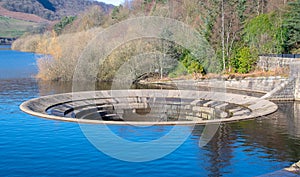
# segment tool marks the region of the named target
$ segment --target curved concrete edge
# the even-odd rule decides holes
[[[87,124],[97,124],[120,125],[194,125],[217,124],[231,122],[235,122],[245,120],[253,119],[259,117],[265,116],[276,112],[278,108],[277,105],[267,100],[249,96],[226,93],[216,92],[195,91],[187,90],[112,90],[107,91],[81,92],[61,94],[46,96],[38,98],[33,99],[25,102],[20,105],[20,109],[24,112],[29,114],[35,116],[52,120],[70,122],[80,123]],[[239,105],[249,108],[252,111],[250,115],[238,116],[234,116],[230,118],[226,119],[193,121],[184,121],[162,122],[132,122],[110,121],[91,120],[81,119],[75,119],[50,115],[46,113],[47,109],[54,105],[57,105],[61,103],[71,102],[75,97],[75,101],[87,99],[94,99],[96,95],[98,99],[100,96],[104,98],[112,98],[117,95],[123,95],[126,93],[131,93],[130,97],[131,96],[148,96],[152,93],[159,93],[159,95],[166,95],[172,98],[181,98],[204,99],[218,101],[222,101]]]
[[[299,177],[300,175],[300,174],[298,174],[288,171],[284,169],[285,170],[281,170],[277,171],[267,174],[258,176],[259,177]]]
[[[295,163],[288,168],[287,168],[277,171],[267,174],[261,175],[258,177],[299,177],[300,175],[300,161],[296,163]]]

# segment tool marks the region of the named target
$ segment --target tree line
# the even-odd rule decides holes
[[[107,14],[100,8],[95,7],[91,8],[81,15],[64,17],[53,28],[53,32],[47,32],[39,38],[36,36],[37,42],[32,42],[34,48],[43,48],[41,40],[48,40],[45,44],[49,45],[51,39],[56,38],[58,42],[52,43],[64,49],[66,44],[75,39],[68,39],[65,37],[75,33],[79,39],[81,35],[90,36],[85,39],[91,39],[95,31],[100,31],[105,28],[129,18],[144,16],[158,16],[172,18],[181,21],[195,29],[206,38],[209,43],[214,49],[217,55],[219,72],[240,73],[248,73],[254,70],[259,54],[300,53],[300,0],[255,0],[251,1],[243,0],[130,0],[126,0],[122,5],[115,7]],[[205,65],[189,51],[175,44],[168,43],[167,47],[161,48],[162,41],[157,41],[143,42],[137,41],[137,45],[132,43],[126,47],[121,51],[113,53],[107,63],[108,69],[103,67],[100,73],[106,75],[108,80],[112,77],[114,71],[120,66],[120,62],[128,59],[138,51],[143,46],[148,49],[162,51],[176,58],[187,69],[183,71],[182,67],[177,66],[169,70],[169,76],[178,76],[182,74],[193,73],[207,74],[207,68],[203,67]],[[76,62],[76,58],[71,58],[67,55],[71,51],[61,51],[62,55],[66,55],[54,60],[49,59],[46,63],[51,67],[55,66],[54,62],[65,63]],[[19,39],[16,44],[17,48],[22,48],[22,43]],[[63,74],[58,69],[55,69],[59,77]],[[85,47],[80,45],[79,49],[83,50]],[[72,79],[69,75],[65,80]],[[51,53],[44,50],[44,53]],[[82,44],[86,44],[85,40]]]

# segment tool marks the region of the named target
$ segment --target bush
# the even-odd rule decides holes
[[[54,32],[55,31],[57,35],[60,35],[66,26],[72,23],[76,18],[77,17],[71,16],[67,17],[63,17],[59,23],[55,24],[54,28]]]
[[[187,70],[182,64],[178,64],[180,65],[177,65],[173,71],[168,75],[170,78],[174,78],[188,74]]]
[[[205,74],[205,72],[204,68],[199,62],[191,53],[191,52],[185,49],[179,51],[182,51],[180,52],[181,56],[180,55],[179,61],[181,61],[183,65],[187,68],[188,73],[192,74],[194,73],[198,73]]]
[[[12,45],[12,49],[14,50],[18,50],[28,52],[36,52],[36,51],[38,47],[39,42],[41,38],[41,35],[36,35],[26,36],[26,35],[16,40]]]
[[[235,57],[235,61],[237,62],[237,68],[236,68],[238,73],[249,73],[252,69],[255,62],[255,60],[252,55],[249,47],[242,47],[237,53]]]

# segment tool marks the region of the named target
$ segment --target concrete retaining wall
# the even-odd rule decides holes
[[[174,85],[178,88],[191,89],[198,89],[199,87],[203,87],[220,88],[214,91],[225,91],[225,89],[241,90],[242,91],[256,92],[264,94],[269,94],[264,98],[272,100],[294,100],[298,98],[300,99],[300,79],[292,79],[279,76],[274,77],[267,77],[241,78],[225,80],[212,79],[208,80],[201,80],[197,81],[191,80],[176,80],[160,83],[166,85]],[[161,84],[156,82],[152,84]]]
[[[257,78],[247,78],[240,80],[233,79],[231,80],[225,81],[226,85],[226,88],[232,88],[242,90],[246,90],[260,92],[269,92],[276,88],[278,86],[282,84],[287,81],[287,78],[277,77],[259,77]]]
[[[294,85],[294,90],[295,100],[300,100],[300,62],[294,62],[290,67],[291,72],[291,76],[289,77],[293,77],[295,81],[294,80],[295,87]]]
[[[280,77],[281,76],[277,77],[260,77],[252,78],[236,79],[232,79],[224,81],[216,81],[216,83],[219,82],[216,86],[224,87],[228,89],[244,90],[257,92],[266,93],[271,91],[288,80],[288,78]],[[214,86],[214,81],[212,80],[205,80],[203,81],[199,81],[197,82],[197,86],[210,86],[208,85]]]
[[[264,56],[260,56],[257,65],[258,67],[266,71],[273,70],[277,68],[284,67],[289,67],[290,64],[295,61],[300,61],[300,57],[297,55],[293,55],[290,57],[284,57]]]
[[[281,100],[300,100],[300,85],[299,87],[300,81],[300,55],[298,54],[293,55],[291,54],[283,54],[281,55],[272,55],[260,56],[257,66],[266,71],[271,70],[273,70],[277,68],[286,68],[290,69],[290,74],[289,79],[282,80],[280,81],[275,79],[269,79],[270,84],[264,83],[261,85],[258,83],[255,84],[255,86],[258,90],[269,91],[270,91],[268,99]],[[272,85],[273,83],[275,87],[270,86]],[[239,87],[240,86],[235,85],[235,87]]]
[[[258,77],[256,78],[247,78],[239,80],[235,79],[224,81],[224,85],[226,86],[226,89],[232,89],[250,91],[256,92],[265,93],[271,92],[272,94],[266,98],[273,100],[294,100],[295,98],[295,86],[296,88],[295,80],[289,80],[288,78],[278,77]],[[205,86],[209,85],[208,81],[200,81],[197,85],[200,86]]]
[[[297,98],[295,94],[295,88],[296,84],[295,79],[291,79],[293,80],[286,81],[288,82],[283,84],[277,89],[279,90],[275,90],[275,92],[267,99],[272,100],[277,100],[288,101],[292,101],[297,100]]]

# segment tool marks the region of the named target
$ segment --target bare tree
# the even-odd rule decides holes
[[[226,68],[225,53],[225,17],[224,4],[224,0],[221,0],[221,11],[222,15],[221,20],[222,18],[222,31],[221,35],[222,41],[222,56],[223,66],[223,70],[224,72]]]

